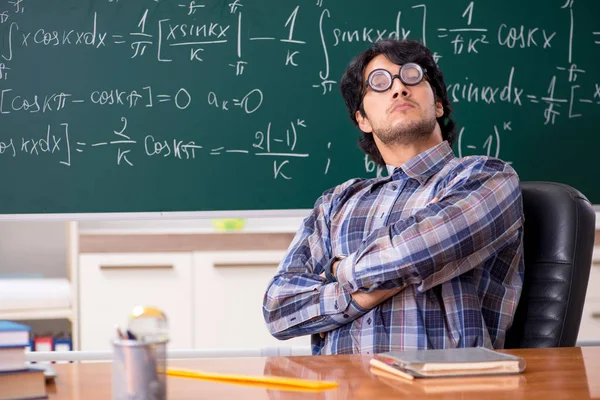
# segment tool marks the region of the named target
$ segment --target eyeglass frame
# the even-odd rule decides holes
[[[370,72],[368,76],[366,81],[363,86],[363,93],[359,105],[359,109],[362,104],[367,93],[366,91],[367,87],[371,88],[374,92],[379,93],[384,93],[392,88],[394,79],[398,78],[405,86],[415,86],[421,83],[425,79],[427,79],[427,70],[417,63],[411,62],[402,65],[399,69],[398,74],[392,74],[386,69],[382,68],[378,68]],[[370,85],[370,79],[373,73],[378,71],[383,71],[391,76],[390,85],[386,89],[382,90],[378,90],[374,88]],[[403,68],[408,65],[413,65],[418,67],[422,72],[422,77],[418,82],[414,83],[408,83],[403,80],[401,76],[401,72]]]

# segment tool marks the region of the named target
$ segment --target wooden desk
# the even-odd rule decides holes
[[[339,399],[394,399],[404,397],[412,400],[421,398],[456,399],[534,399],[552,400],[600,398],[600,347],[584,347],[580,348],[536,349],[511,350],[506,352],[525,357],[527,362],[526,372],[521,375],[487,378],[455,378],[451,381],[443,380],[393,381],[371,375],[368,363],[372,355],[340,356],[199,359],[170,361],[168,365],[226,373],[267,375],[277,375],[313,379],[336,380],[340,384],[337,389],[313,393],[277,390],[189,379],[168,377],[168,399],[174,400],[185,399],[251,400],[258,399],[318,399],[322,400]],[[111,363],[56,364],[57,376],[56,383],[48,386],[49,397],[53,400],[110,399],[112,395]]]

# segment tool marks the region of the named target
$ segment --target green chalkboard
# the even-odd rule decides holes
[[[309,209],[323,191],[352,177],[373,177],[379,172],[357,147],[359,132],[349,120],[337,84],[350,59],[380,37],[406,37],[423,41],[434,51],[449,86],[459,133],[454,149],[457,155],[490,154],[511,162],[523,180],[551,180],[573,185],[596,203],[600,202],[596,156],[600,143],[598,120],[600,109],[600,2],[589,0],[421,1],[245,0],[0,0],[0,168],[2,172],[1,214],[182,212]]]

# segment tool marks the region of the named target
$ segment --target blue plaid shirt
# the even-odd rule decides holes
[[[517,175],[511,166],[498,159],[480,156],[457,159],[446,141],[413,158],[400,167],[392,169],[389,177],[373,179],[353,179],[325,192],[317,201],[312,212],[303,222],[264,297],[263,312],[270,334],[280,339],[312,334],[313,354],[373,353],[407,349],[430,349],[483,346],[503,349],[506,331],[511,324],[521,292],[523,277],[523,220],[521,194]],[[351,297],[351,292],[403,288],[399,293],[370,310],[361,308]],[[335,272],[337,281],[331,283],[321,275],[333,257],[343,257]]]

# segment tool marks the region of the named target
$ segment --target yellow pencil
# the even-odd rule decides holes
[[[207,380],[236,383],[256,383],[268,385],[274,385],[300,388],[317,389],[323,390],[337,387],[338,383],[334,381],[324,381],[293,378],[277,376],[263,376],[235,375],[221,374],[195,370],[175,369],[167,368],[167,376]]]

